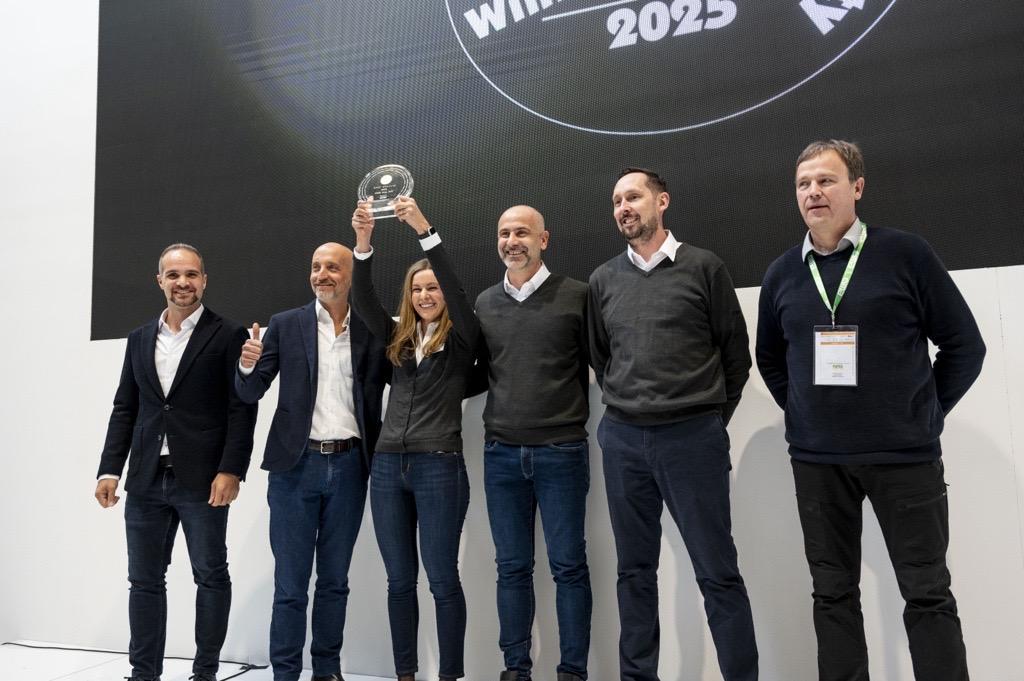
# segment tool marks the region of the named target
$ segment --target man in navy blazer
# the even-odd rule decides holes
[[[317,575],[313,605],[311,655],[314,681],[341,680],[340,659],[349,587],[347,575],[364,508],[369,464],[381,426],[382,391],[390,372],[383,343],[373,337],[359,318],[350,311],[348,300],[352,270],[352,251],[337,243],[326,243],[314,251],[309,281],[317,299],[305,306],[273,315],[262,341],[258,324],[253,325],[253,337],[243,345],[235,380],[238,393],[244,401],[256,403],[280,373],[278,404],[267,440],[262,468],[269,471],[270,540],[275,559],[275,588],[269,650],[275,681],[296,681],[301,673],[309,583],[315,556]]]
[[[247,335],[244,328],[221,317],[201,304],[207,281],[201,254],[188,244],[173,244],[160,255],[157,280],[167,299],[167,308],[159,318],[131,332],[100,463],[95,497],[105,509],[118,503],[117,486],[127,459],[125,520],[128,549],[131,680],[146,681],[158,680],[162,671],[166,623],[166,591],[164,579],[178,525],[184,529],[197,590],[195,635],[197,648],[192,679],[214,681],[227,628],[231,591],[225,542],[228,506],[236,497],[251,456],[256,408],[239,400],[232,383],[240,345]]]

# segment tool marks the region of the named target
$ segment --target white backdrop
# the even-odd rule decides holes
[[[98,1],[30,2],[0,0],[0,89],[4,99],[0,141],[0,218],[2,222],[0,355],[7,360],[0,393],[0,445],[5,485],[0,500],[0,640],[33,639],[124,649],[127,643],[127,587],[122,505],[104,512],[92,498],[95,470],[123,354],[124,341],[89,342],[89,328],[94,170]],[[973,679],[1003,681],[1024,678],[1024,533],[1024,363],[1019,356],[1024,336],[1024,266],[957,272],[954,276],[972,307],[990,350],[981,379],[949,418],[943,439],[950,494],[952,543],[949,558],[962,615]],[[809,589],[781,416],[755,372],[730,428],[734,463],[733,518],[741,565],[751,595],[765,681],[804,681],[816,677]],[[235,603],[224,658],[265,663],[272,588],[272,560],[267,541],[266,476],[257,467],[276,398],[276,388],[262,401],[252,473],[232,511],[228,538]],[[493,678],[501,667],[494,607],[494,565],[482,491],[480,397],[467,403],[464,436],[473,497],[463,539],[463,579],[470,607],[467,659],[469,679]],[[677,531],[666,516],[661,573],[663,679],[720,679],[689,561]],[[350,579],[352,591],[342,667],[347,671],[389,676],[392,670],[385,606],[385,580],[367,512]],[[901,618],[901,602],[878,529],[868,507],[864,544],[863,598],[873,678],[904,681],[913,679]],[[595,600],[591,674],[596,681],[615,679],[617,635],[614,551],[608,521],[599,451],[592,439],[592,492],[589,503],[588,539]],[[169,578],[168,654],[191,655],[193,588],[183,541],[179,540]],[[535,638],[538,679],[558,663],[553,594],[541,542],[537,557],[538,612]],[[437,672],[432,601],[421,584],[421,667],[424,678]],[[756,325],[756,288],[739,292],[750,329]],[[218,294],[217,263],[211,262],[207,300],[216,308]],[[591,387],[591,433],[601,412],[599,391]],[[139,283],[153,288],[153,315],[163,302],[152,282]]]

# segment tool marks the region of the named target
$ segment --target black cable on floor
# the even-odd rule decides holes
[[[105,653],[127,655],[127,651],[121,651],[98,649],[56,646],[50,646],[36,645],[7,641],[0,644],[34,649]],[[258,665],[228,660],[219,660],[219,664],[226,664],[239,665],[243,668],[236,673],[230,676],[222,677],[219,681],[227,681],[238,677],[250,671],[266,669],[269,665]],[[165,656],[166,659],[190,661],[194,661],[194,658],[171,656]]]

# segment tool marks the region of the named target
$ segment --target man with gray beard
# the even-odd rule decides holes
[[[550,239],[541,214],[529,206],[511,206],[498,221],[498,253],[507,267],[503,282],[484,291],[475,303],[486,344],[481,363],[488,376],[489,390],[485,410],[485,487],[498,573],[497,601],[500,624],[499,642],[507,669],[500,674],[501,681],[527,681],[532,677],[531,634],[535,604],[533,585],[534,521],[540,509],[550,567],[556,586],[556,607],[560,639],[561,661],[557,668],[557,681],[576,681],[587,678],[592,600],[584,532],[586,501],[589,485],[589,451],[585,426],[589,415],[586,322],[587,285],[549,271],[540,258]]]

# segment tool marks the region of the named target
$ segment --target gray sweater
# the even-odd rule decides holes
[[[718,409],[727,423],[736,407],[751,367],[746,326],[730,277],[723,262],[709,251],[682,242],[673,261],[667,258],[647,274],[632,264],[624,253],[599,266],[590,277],[589,317],[591,361],[602,389],[609,419],[637,425],[661,425]]]
[[[486,439],[510,444],[541,445],[587,439],[585,425],[589,415],[587,391],[588,377],[586,319],[587,287],[584,283],[552,273],[538,289],[521,303],[505,293],[503,284],[495,285],[481,293],[475,304],[487,348],[481,360],[489,375],[489,390],[483,415]]]
[[[425,358],[417,365],[415,356],[409,356],[393,369],[390,392],[381,433],[376,446],[377,452],[408,452],[461,451],[462,403],[479,335],[479,326],[464,290],[453,270],[443,247],[439,245],[425,251],[445,298],[453,327],[446,340],[444,349]],[[395,323],[379,301],[372,283],[372,257],[364,260],[354,259],[352,302],[357,315],[364,320],[370,332],[388,344],[392,337]]]

